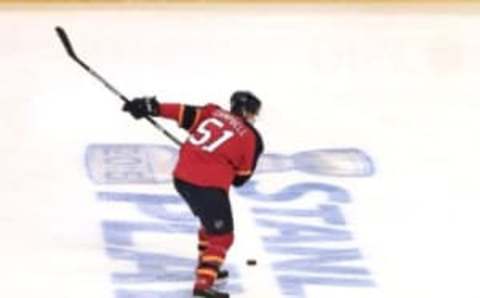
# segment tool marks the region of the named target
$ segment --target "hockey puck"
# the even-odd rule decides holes
[[[248,259],[246,263],[248,266],[253,266],[257,265],[257,261],[254,259]]]

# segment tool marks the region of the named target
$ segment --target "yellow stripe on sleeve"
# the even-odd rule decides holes
[[[182,105],[180,107],[178,118],[178,122],[180,126],[181,126],[183,122],[184,114],[185,107],[186,106]]]

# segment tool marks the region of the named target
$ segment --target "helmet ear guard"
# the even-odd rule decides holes
[[[234,114],[241,116],[245,116],[246,113],[256,115],[259,113],[261,106],[261,101],[252,93],[248,91],[237,91],[232,94],[230,101],[230,111]]]

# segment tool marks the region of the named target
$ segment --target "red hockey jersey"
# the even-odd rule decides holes
[[[190,135],[186,142],[181,147],[177,164],[174,171],[175,177],[195,185],[222,188],[228,192],[230,185],[241,186],[250,178],[254,171],[259,157],[263,150],[263,141],[257,130],[244,119],[228,112],[215,105],[211,104],[201,107],[178,104],[159,104],[159,116],[177,121],[179,126],[189,131]]]

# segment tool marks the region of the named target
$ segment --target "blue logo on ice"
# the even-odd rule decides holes
[[[292,155],[276,154],[265,154],[259,163],[255,180],[233,194],[251,201],[254,224],[261,230],[264,249],[273,260],[271,264],[282,297],[308,297],[305,290],[307,286],[373,287],[375,283],[351,232],[343,212],[351,201],[350,193],[339,185],[320,182],[318,176],[333,177],[367,177],[373,175],[374,171],[372,160],[359,149],[324,149],[301,152]],[[183,201],[172,190],[170,195],[157,189],[168,187],[177,152],[174,147],[155,145],[112,144],[95,144],[88,146],[86,154],[86,167],[91,181],[100,187],[109,189],[97,193],[97,200],[109,207],[121,208],[119,217],[110,219],[106,213],[102,225],[107,254],[121,268],[112,273],[112,281],[116,287],[115,298],[171,298],[190,297],[196,260],[194,251],[185,250],[165,251],[164,244],[172,240],[171,234],[175,234],[175,242],[184,235],[192,240],[197,231],[197,221],[191,215]],[[262,175],[279,175],[303,174],[303,181],[295,183],[289,183],[282,179],[274,192],[261,191]],[[226,290],[232,294],[249,293],[242,285],[241,270],[226,262],[231,274]],[[129,185],[128,190],[136,192],[121,192],[125,185]],[[150,184],[156,184],[153,192]],[[292,206],[305,206],[298,209]]]

